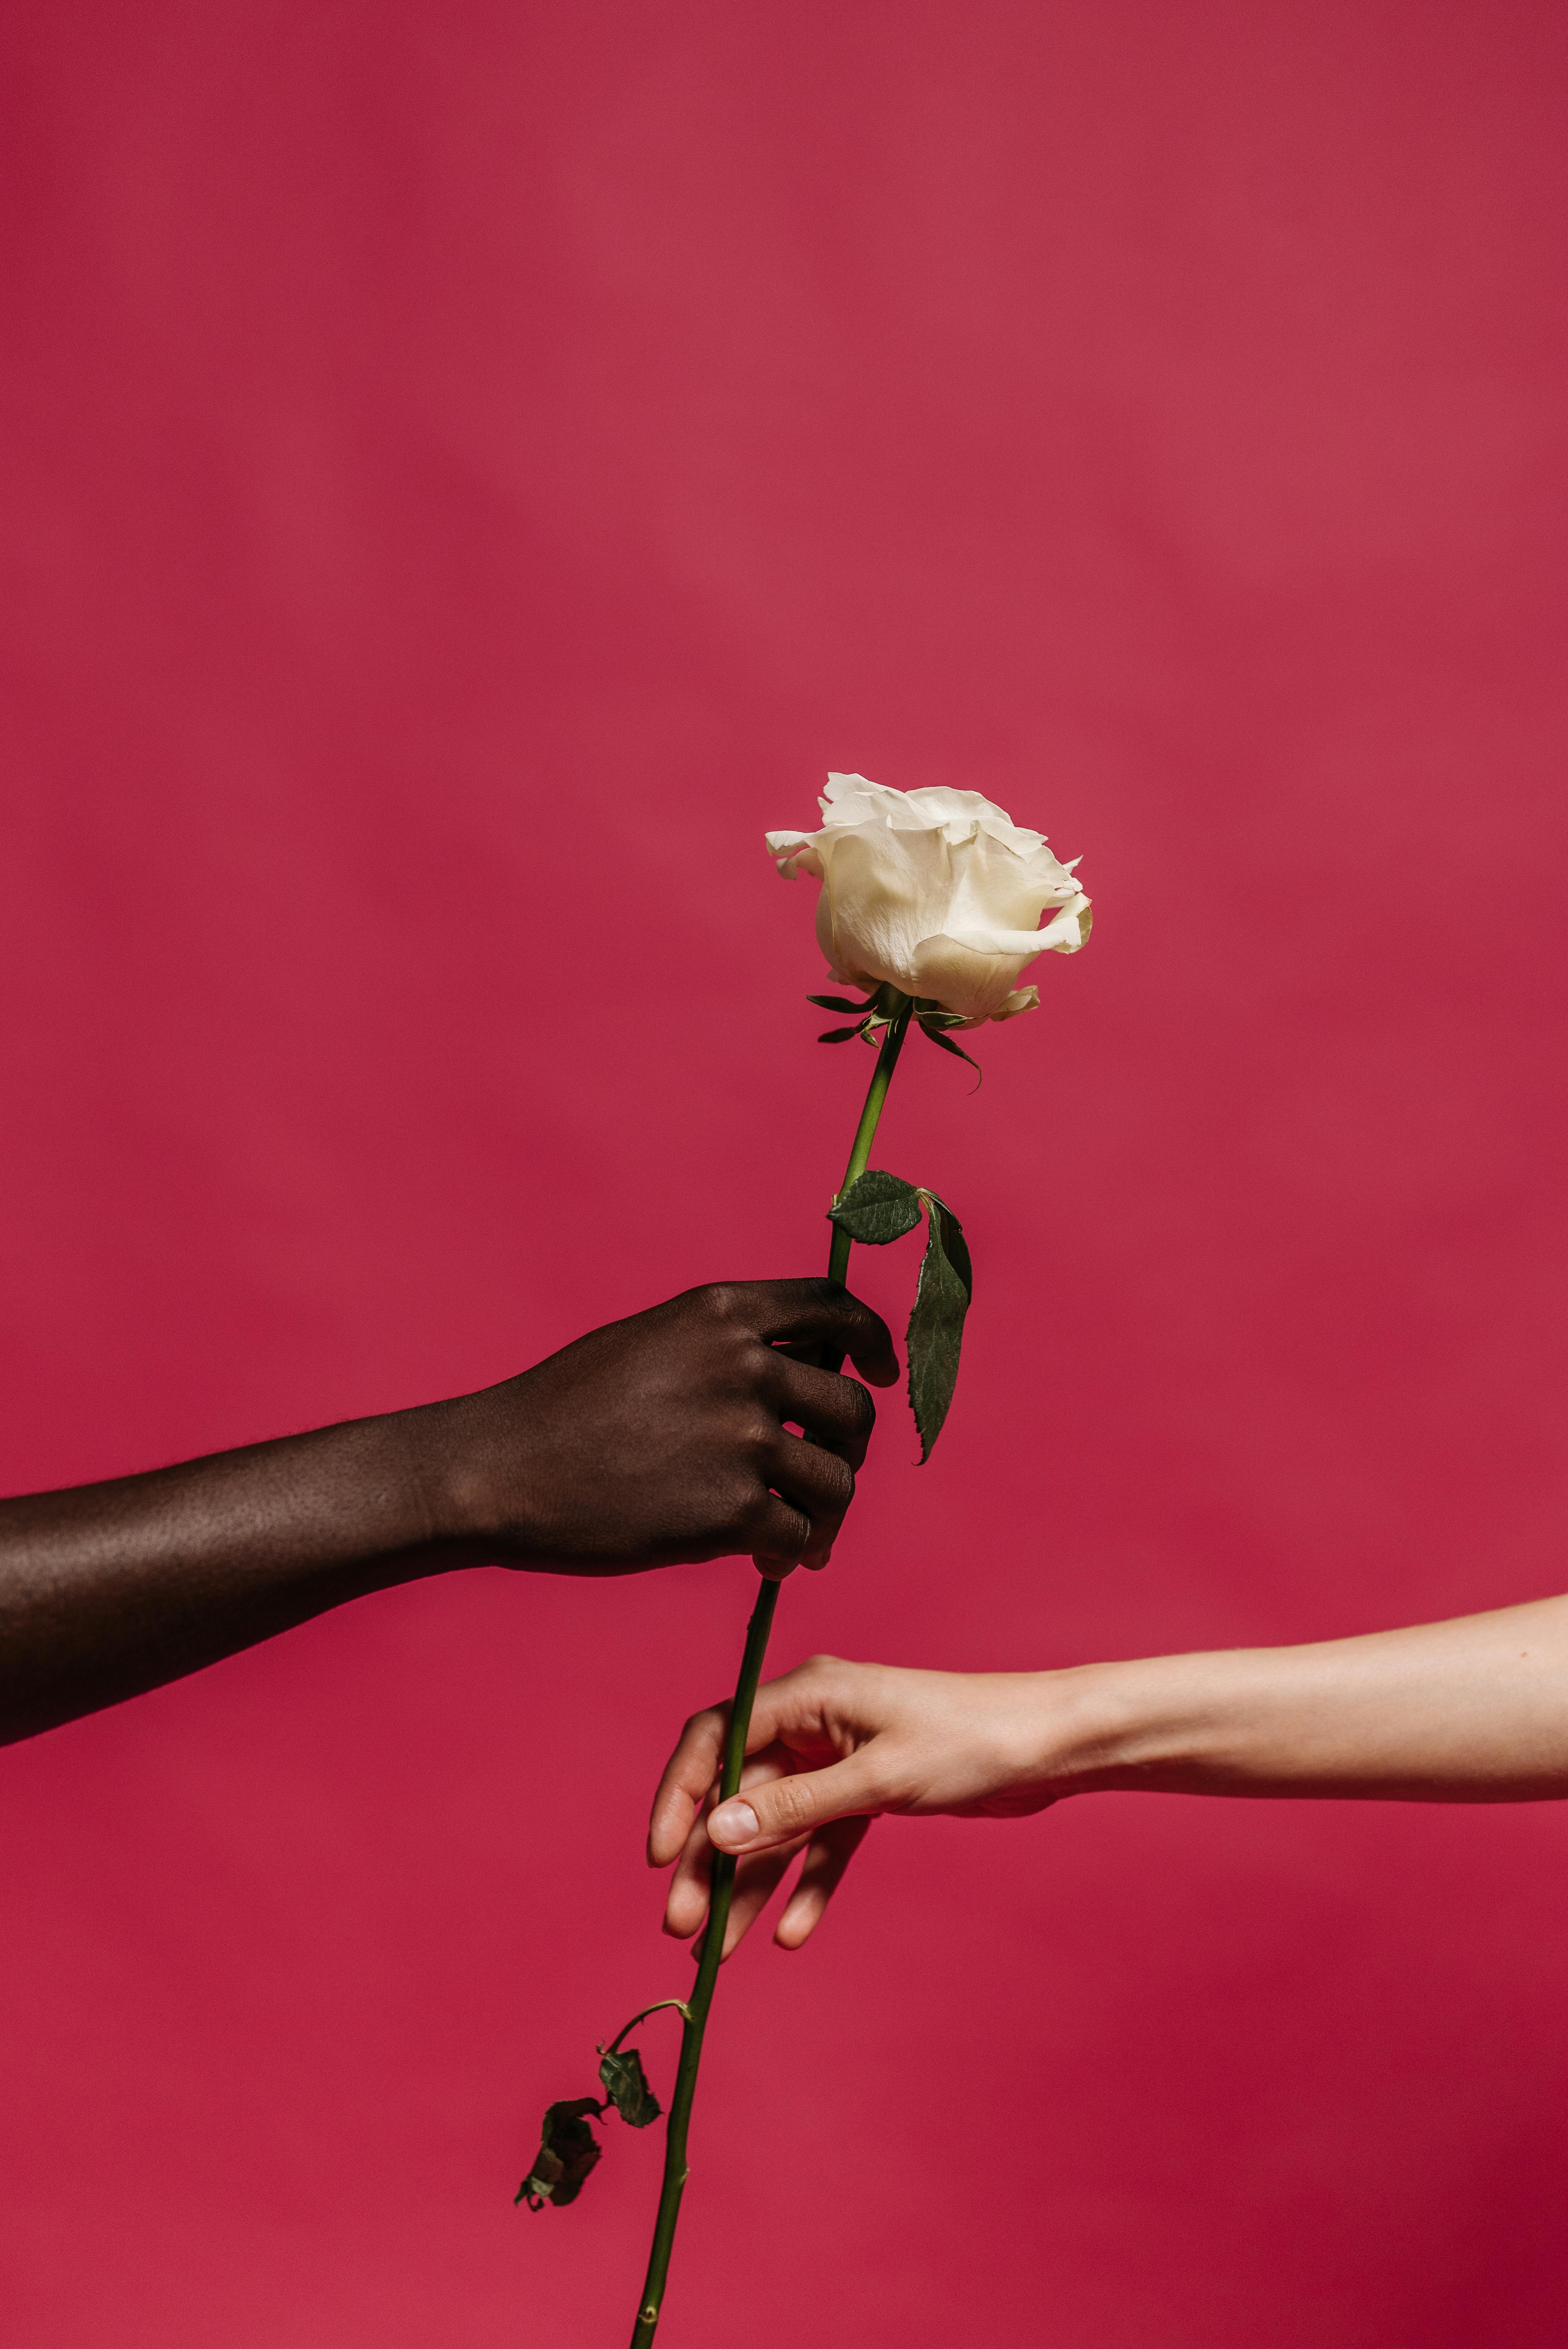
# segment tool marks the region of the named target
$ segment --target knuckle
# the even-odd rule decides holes
[[[810,1819],[813,1806],[806,1781],[799,1776],[779,1780],[769,1791],[772,1798],[769,1807],[772,1813],[771,1825],[773,1831],[786,1833],[796,1831]]]
[[[749,1534],[765,1529],[781,1506],[765,1484],[753,1478],[746,1485],[743,1495],[738,1495],[736,1522],[745,1526]]]
[[[769,1527],[771,1513],[771,1495],[752,1485],[742,1495],[738,1495],[732,1513],[727,1520],[727,1528],[738,1548],[752,1546]]]
[[[863,1438],[869,1437],[875,1424],[878,1409],[869,1389],[858,1380],[845,1379],[842,1382],[847,1392],[845,1402],[846,1415],[854,1433]]]
[[[760,1504],[758,1480],[753,1476],[738,1475],[727,1480],[711,1495],[706,1513],[706,1526],[713,1539],[738,1547],[743,1546],[756,1519]]]
[[[820,1477],[824,1505],[847,1510],[853,1497],[855,1487],[855,1474],[850,1464],[836,1454],[823,1453]]]

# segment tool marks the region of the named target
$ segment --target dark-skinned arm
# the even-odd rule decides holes
[[[875,1410],[863,1385],[797,1358],[795,1349],[849,1356],[868,1379],[885,1385],[897,1376],[890,1336],[878,1316],[825,1280],[710,1286],[592,1332],[512,1380],[471,1394],[88,1486],[0,1501],[0,1743],[24,1737],[177,1678],[362,1594],[435,1572],[478,1564],[606,1576],[746,1553],[769,1575],[825,1565],[863,1459]]]

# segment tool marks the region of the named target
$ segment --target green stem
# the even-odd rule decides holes
[[[730,1909],[736,1869],[734,1855],[714,1854],[708,1918],[687,2018],[683,2026],[681,2054],[667,2123],[664,2177],[645,2282],[632,2341],[636,2349],[655,2340],[684,2189],[689,2173],[686,2162],[687,2136],[703,2043]],[[726,1741],[720,1785],[721,1801],[738,1792],[744,1761],[746,1739],[779,1588],[776,1580],[763,1578],[749,1621],[743,1659]]]
[[[677,2000],[666,2000],[655,2002],[634,2015],[620,2031],[607,2047],[602,2046],[599,2051],[602,2054],[612,2054],[617,2052],[624,2037],[640,2022],[661,2011],[673,2010],[680,2013],[685,2023],[690,2021],[690,2009],[687,2002]]]
[[[885,1030],[839,1196],[868,1168],[871,1150],[888,1091],[908,1029],[911,1009],[906,999],[903,1009],[893,1015]],[[839,1285],[845,1285],[852,1242],[849,1233],[835,1225],[830,1257],[828,1278]]]
[[[663,2181],[646,2278],[632,2340],[632,2349],[648,2349],[658,2325],[683,2192],[689,2174],[686,2159],[687,2137],[704,2038],[727,1927],[736,1875],[736,1857],[715,1852],[712,1862],[709,1910],[699,1957],[696,1984],[684,2019],[681,2053],[668,2117]],[[779,1588],[779,1582],[764,1578],[751,1615],[723,1754],[719,1798],[726,1801],[738,1791],[747,1749],[747,1739]],[[907,999],[885,1029],[840,1195],[867,1169],[872,1142],[910,1019]],[[850,1235],[834,1226],[828,1278],[844,1286],[851,1243]],[[839,1357],[830,1359],[826,1366],[836,1369]]]

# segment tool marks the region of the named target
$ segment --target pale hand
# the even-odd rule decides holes
[[[1074,1682],[1074,1673],[965,1675],[855,1662],[820,1655],[760,1688],[753,1714],[741,1795],[712,1809],[728,1707],[711,1707],[689,1719],[661,1780],[652,1815],[647,1856],[655,1868],[678,1861],[666,1904],[665,1930],[683,1939],[698,1931],[706,1918],[712,1848],[740,1854],[725,1951],[727,1955],[757,1919],[801,1849],[807,1857],[773,1936],[782,1949],[799,1948],[815,1929],[873,1816],[882,1813],[1007,1818],[1042,1810],[1067,1788],[1052,1773],[1051,1716],[1073,1711],[1066,1687],[1053,1705],[1041,1683]]]

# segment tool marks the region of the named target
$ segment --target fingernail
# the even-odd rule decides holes
[[[737,1847],[751,1841],[758,1832],[758,1819],[751,1806],[743,1800],[734,1799],[718,1806],[709,1820],[709,1837],[723,1848]]]

